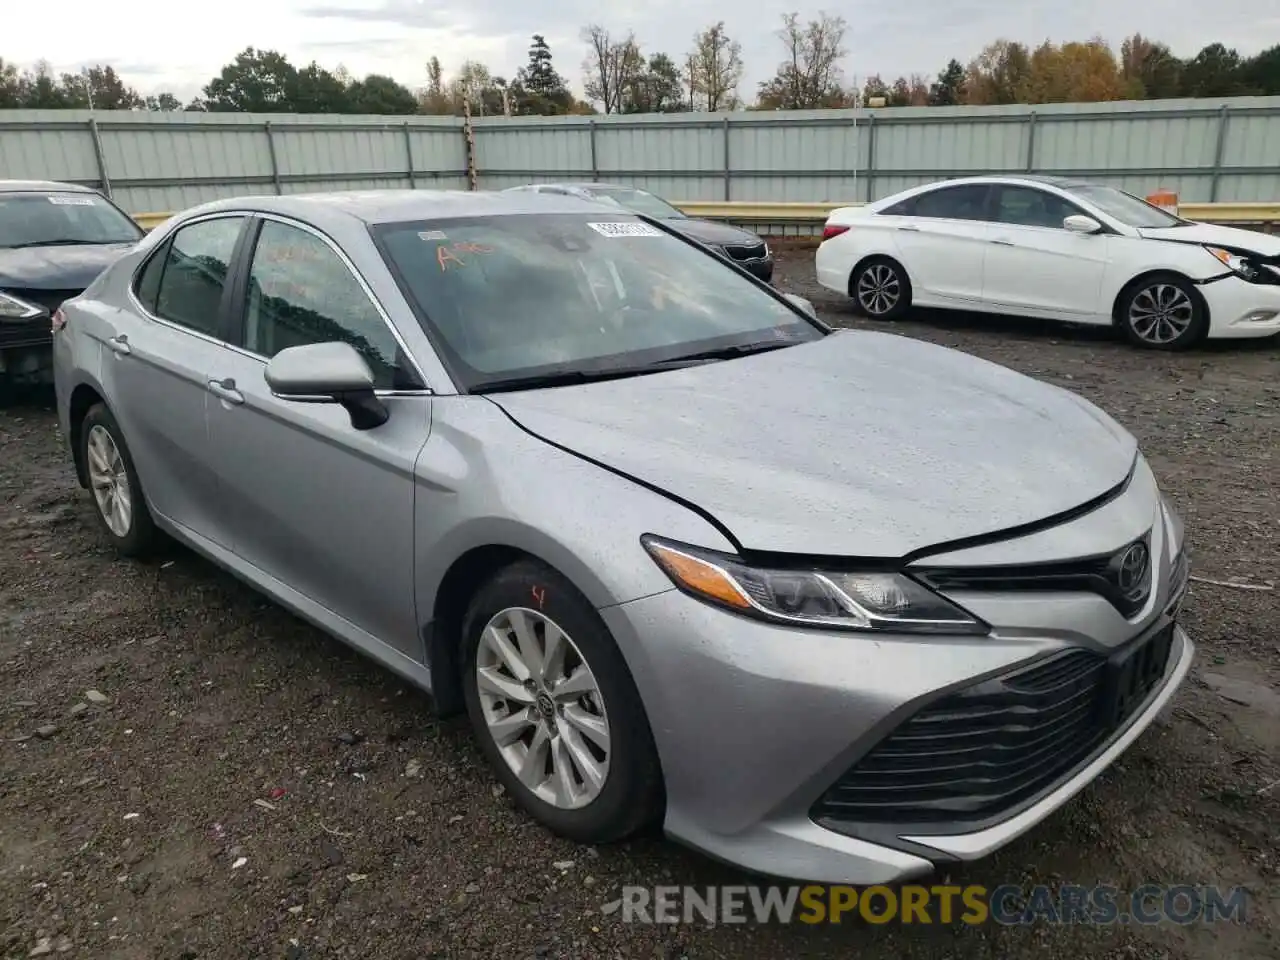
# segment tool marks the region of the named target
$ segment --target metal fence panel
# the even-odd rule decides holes
[[[474,156],[469,151],[462,118],[261,115],[63,111],[0,111],[0,177],[55,179],[101,185],[134,213],[178,209],[212,198],[244,194],[389,187],[467,188],[470,159],[482,190],[563,179],[627,181],[678,201],[865,202],[935,179],[986,171],[1061,173],[1093,178],[1139,194],[1166,187],[1188,202],[1272,201],[1280,198],[1280,97],[1126,103],[628,116],[507,118],[486,117],[473,120]]]

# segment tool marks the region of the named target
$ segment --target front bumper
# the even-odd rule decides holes
[[[791,628],[739,617],[672,590],[600,611],[623,651],[642,696],[659,751],[667,793],[666,831],[671,837],[753,873],[825,883],[891,884],[929,873],[941,864],[982,857],[1015,839],[1076,795],[1136,739],[1168,702],[1188,672],[1195,646],[1174,621],[1186,582],[1179,523],[1165,507],[1144,466],[1126,493],[1102,508],[1055,530],[984,549],[1030,562],[1038,550],[1097,541],[1108,552],[1135,536],[1148,537],[1155,572],[1150,597],[1130,620],[1101,596],[1085,592],[969,592],[948,594],[995,628],[989,636],[863,635]],[[998,701],[1006,712],[978,760],[1023,777],[995,802],[982,802],[981,774],[955,775],[956,756],[936,757],[910,771],[927,781],[950,777],[950,795],[932,812],[912,778],[883,779],[886,745],[892,753],[919,718],[956,708],[957,697],[980,708],[1037,669],[1031,693],[1044,692],[1046,674],[1079,686],[1083,673],[1064,670],[1090,659],[1117,664],[1147,638],[1165,637],[1164,654],[1146,658],[1142,682],[1129,685],[1121,713],[1109,713],[1089,730],[1058,723],[1045,742],[1068,740],[1038,776],[1022,776],[1038,760],[1024,730],[1014,733],[1022,764],[990,756],[1025,718],[1008,719],[1031,701]],[[1114,684],[1127,675],[1117,667],[1100,674],[1097,690],[1067,689],[1090,701],[1089,715],[1115,704]],[[1080,701],[1046,704],[1034,722],[1050,724]],[[943,718],[943,734],[970,735],[959,715]],[[887,788],[886,810],[869,812],[868,796]],[[901,816],[892,809],[894,790],[903,799]],[[972,552],[949,554],[949,559],[974,560]]]
[[[1211,338],[1256,338],[1280,334],[1280,284],[1251,283],[1239,277],[1233,275],[1198,285],[1209,309]]]

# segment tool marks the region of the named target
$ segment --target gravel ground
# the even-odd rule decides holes
[[[904,957],[909,958],[1254,958],[1279,956],[1280,650],[1280,484],[1276,479],[1280,344],[1240,344],[1167,357],[1136,352],[1100,332],[985,318],[919,316],[894,326],[905,335],[954,346],[1070,388],[1099,403],[1139,436],[1163,485],[1188,521],[1197,576],[1259,588],[1193,583],[1184,621],[1201,646],[1192,677],[1169,710],[1114,767],[1067,807],[1007,849],[951,878],[961,883],[1213,883],[1250,890],[1249,923],[1186,927],[904,927],[846,923],[836,928],[628,924],[606,909],[624,884],[742,883],[745,877],[656,837],[596,851],[558,840],[527,820],[495,788],[463,723],[432,720],[424,697],[179,547],[147,566],[117,559],[94,527],[89,500],[75,485],[48,400],[36,397],[0,415],[0,954],[140,958],[650,958]],[[779,284],[812,298],[829,321],[860,326],[841,300],[815,287],[806,252],[783,252]]]

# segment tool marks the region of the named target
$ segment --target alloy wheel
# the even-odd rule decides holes
[[[887,264],[877,263],[866,268],[859,277],[856,287],[856,293],[859,304],[871,316],[882,316],[893,310],[901,296],[901,281],[896,270]]]
[[[1129,325],[1135,336],[1141,341],[1156,345],[1166,345],[1176,340],[1186,332],[1194,320],[1195,307],[1187,293],[1175,285],[1161,282],[1142,289],[1131,300],[1128,313]]]
[[[99,511],[110,532],[117,537],[124,538],[129,534],[133,520],[133,495],[127,471],[121,454],[109,430],[96,423],[90,429],[87,442],[87,467],[91,488]]]
[[[612,753],[608,718],[598,682],[575,643],[563,629],[542,613],[524,608],[507,608],[492,617],[482,632],[477,648],[475,677],[485,726],[506,763],[524,786],[543,802],[560,809],[579,809],[597,799],[606,782]]]

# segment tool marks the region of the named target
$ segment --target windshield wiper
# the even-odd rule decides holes
[[[637,376],[699,365],[720,358],[708,356],[691,356],[645,364],[591,369],[579,369],[496,379],[484,382],[472,388],[469,393],[480,394],[571,385]]]
[[[766,352],[794,345],[802,341],[793,340],[791,341],[766,341],[730,346],[692,353],[674,358],[672,362],[724,360],[752,354]]]
[[[114,243],[121,243],[129,241],[109,241],[67,238],[52,239],[31,241],[10,245],[8,249],[16,249],[49,246],[80,245],[108,245]]]

